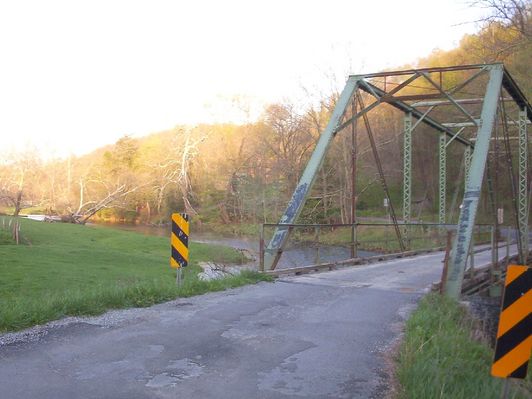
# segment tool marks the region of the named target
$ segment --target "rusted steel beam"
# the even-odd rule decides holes
[[[401,233],[398,225],[396,215],[386,181],[377,148],[368,118],[366,113],[362,115],[372,150],[373,154],[380,178],[383,189],[388,200],[390,217],[391,217],[395,231],[401,251],[405,251],[405,248]],[[363,109],[364,107],[364,103],[360,93],[357,93],[357,99]]]
[[[398,101],[413,101],[433,99],[439,99],[445,97],[441,94],[420,94],[418,95],[408,95],[390,96],[386,95],[382,97],[381,96],[381,101],[386,103],[390,103]]]
[[[449,100],[442,100],[440,101],[424,101],[410,104],[415,107],[422,107],[443,106],[450,106],[455,104]],[[469,105],[482,104],[484,98],[470,98],[468,99],[455,99],[454,102],[461,104]],[[500,101],[510,102],[515,100],[509,98],[505,98]]]
[[[397,102],[390,103],[390,105],[406,113],[412,113],[412,115],[418,119],[422,118],[424,124],[428,125],[440,132],[445,132],[449,137],[453,137],[456,133],[448,127],[444,126],[437,121],[427,116],[423,116],[423,112],[402,101],[395,101]],[[361,89],[368,93],[375,93],[380,96],[384,96],[386,93],[381,89],[367,82],[363,82],[365,83],[360,85],[360,89]],[[462,137],[457,137],[456,140],[462,144],[472,147],[475,145],[470,141]],[[337,131],[339,131],[351,123],[351,120],[348,120],[338,127]],[[362,112],[361,110],[355,117],[359,117]],[[367,107],[368,109],[371,105]]]
[[[502,84],[504,88],[513,99],[518,105],[520,109],[525,109],[529,121],[532,121],[532,107],[526,97],[505,67],[503,67],[503,77]]]
[[[482,69],[486,67],[486,64],[474,64],[472,65],[457,66],[445,67],[440,67],[426,68],[403,70],[364,74],[352,75],[350,76],[355,76],[365,78],[385,77],[394,76],[410,75],[419,72],[424,72],[428,73],[439,72],[464,71],[469,70]]]

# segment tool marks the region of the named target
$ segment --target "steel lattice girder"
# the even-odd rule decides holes
[[[526,109],[524,109],[519,112],[519,182],[518,211],[519,227],[521,242],[521,255],[523,264],[527,264],[529,234],[528,233],[528,190],[527,186],[528,181],[527,177],[528,169],[528,145]]]
[[[446,186],[447,182],[446,167],[446,136],[444,133],[440,133],[439,142],[439,224],[446,224]]]
[[[467,184],[467,181],[469,177],[470,168],[471,164],[472,150],[470,146],[466,146],[464,152],[464,166],[465,170],[464,177],[464,186],[468,185]]]
[[[471,162],[470,170],[458,223],[456,236],[454,240],[448,264],[447,280],[445,286],[446,295],[456,298],[460,298],[461,290],[468,252],[470,247],[477,210],[479,201],[491,136],[497,113],[498,99],[501,92],[503,75],[502,65],[498,64],[489,66],[489,78],[482,108],[480,125],[477,134],[477,139]]]
[[[412,178],[412,113],[406,113],[404,119],[404,139],[403,148],[404,146],[403,163],[403,219],[405,223],[410,223],[411,219],[411,198],[412,188],[411,184]],[[407,241],[407,233],[405,227],[404,237]]]
[[[413,131],[421,122],[448,137],[445,147],[454,141],[466,145],[466,152],[475,151],[471,157],[465,154],[467,188],[464,203],[469,202],[469,207],[462,206],[458,235],[453,246],[449,277],[452,281],[448,293],[453,292],[461,283],[465,266],[461,254],[465,244],[470,242],[478,201],[475,193],[480,193],[482,178],[477,175],[485,169],[485,157],[476,148],[479,142],[489,145],[489,138],[493,121],[492,108],[497,106],[497,100],[503,86],[509,96],[503,101],[512,101],[524,110],[527,119],[532,120],[532,108],[502,64],[488,64],[412,70],[350,76],[334,110],[328,125],[322,134],[287,207],[274,234],[265,251],[264,263],[267,268],[274,269],[289,235],[289,226],[283,227],[283,224],[289,225],[295,223],[303,207],[310,190],[332,140],[337,133],[357,119],[378,106],[385,103],[415,117],[417,121],[409,131]],[[472,100],[452,97],[454,94],[479,77],[489,75],[489,81],[484,98]],[[427,116],[435,107],[442,105],[452,105],[466,117],[467,122],[459,121],[447,124]],[[352,99],[361,90],[376,98],[374,102],[360,109],[348,119],[345,115],[347,108]],[[398,92],[418,79],[431,84],[433,89],[440,92],[436,94],[414,95],[403,95]],[[441,75],[446,72],[469,71],[470,76],[449,91],[443,89]],[[477,144],[460,134],[468,126],[478,127]],[[407,77],[404,81],[391,90],[386,90],[386,77]],[[481,118],[477,118],[463,106],[483,103]],[[404,165],[404,180],[409,192],[404,194],[403,200],[409,196],[407,207],[411,202],[411,178],[405,177],[409,165]],[[369,79],[384,77],[384,89],[372,83]],[[440,73],[439,85],[429,74]],[[453,127],[462,127],[457,132]],[[446,159],[442,155],[440,164]],[[427,111],[419,108],[430,107]],[[440,173],[445,169],[440,166]],[[445,101],[432,101],[437,99]]]

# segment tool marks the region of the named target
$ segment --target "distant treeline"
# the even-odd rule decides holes
[[[62,215],[80,224],[91,218],[157,223],[167,221],[170,213],[177,210],[195,215],[195,222],[238,223],[256,223],[276,221],[284,209],[320,134],[324,130],[339,94],[331,93],[318,103],[304,109],[288,102],[268,105],[258,120],[243,125],[225,124],[183,126],[137,139],[125,135],[115,143],[83,156],[44,162],[32,151],[8,155],[0,165],[0,203],[7,212],[18,214],[24,209]],[[532,93],[531,64],[531,11],[529,2],[509,2],[492,0],[483,2],[494,10],[477,34],[464,36],[458,47],[449,51],[438,50],[413,64],[395,69],[470,64],[503,61],[529,99]],[[347,131],[338,135],[316,180],[312,194],[301,217],[303,221],[336,222],[349,223],[351,196],[351,137]],[[393,200],[400,208],[402,181],[402,114],[392,109],[384,108],[369,114]],[[414,212],[421,217],[428,217],[436,211],[438,182],[437,135],[423,132],[415,135],[413,148]],[[357,137],[357,207],[362,213],[375,214],[383,212],[382,191],[376,179],[376,170],[366,136],[360,133]],[[462,155],[451,151],[448,174],[451,181],[459,179]],[[497,13],[497,6],[519,4],[505,14]],[[449,187],[449,196],[460,189],[454,181]]]

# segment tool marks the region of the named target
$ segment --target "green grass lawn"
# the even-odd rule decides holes
[[[474,322],[458,303],[436,294],[430,294],[421,301],[418,308],[412,315],[406,325],[405,335],[397,361],[397,376],[402,388],[399,398],[410,399],[440,398],[459,399],[479,398],[486,399],[500,399],[504,380],[492,377],[490,373],[493,355],[493,350],[483,343],[473,339]],[[532,379],[529,371],[528,379],[518,387],[515,380],[509,398],[518,399],[532,398]]]
[[[241,254],[227,247],[195,243],[190,243],[190,264],[184,271],[184,284],[178,289],[175,284],[176,271],[169,267],[169,238],[157,237],[96,226],[83,226],[70,224],[37,222],[21,218],[21,233],[23,245],[13,245],[4,232],[0,236],[0,331],[16,330],[70,315],[85,315],[101,313],[108,309],[136,306],[145,306],[182,296],[189,296],[260,281],[268,278],[258,273],[246,272],[239,276],[210,282],[199,281],[196,276],[200,269],[197,262],[208,261],[238,263],[242,260]]]

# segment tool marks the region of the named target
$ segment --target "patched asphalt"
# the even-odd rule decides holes
[[[148,308],[113,311],[99,317],[66,319],[19,333],[0,335],[0,395],[1,399],[48,398],[217,398],[383,398],[389,390],[390,378],[386,358],[399,336],[405,318],[428,287],[441,276],[443,253],[439,253],[322,273],[282,278],[273,283],[263,283],[222,292],[173,301]],[[478,266],[490,259],[487,251],[475,257]]]

